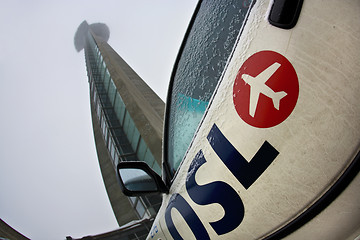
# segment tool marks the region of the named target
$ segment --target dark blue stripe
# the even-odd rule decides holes
[[[213,149],[222,161],[227,167],[243,186],[247,189],[258,179],[260,175],[264,172],[277,156],[279,153],[271,144],[265,141],[250,162],[247,161],[233,146],[226,138],[215,124],[214,124],[207,137],[208,140]]]

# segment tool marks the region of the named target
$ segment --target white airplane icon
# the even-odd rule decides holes
[[[282,64],[280,64],[276,62],[270,66],[262,72],[255,77],[251,76],[247,74],[242,74],[242,78],[246,83],[250,85],[251,89],[250,90],[250,103],[249,114],[253,117],[254,117],[258,102],[260,93],[261,93],[268,97],[272,99],[274,107],[278,110],[279,110],[280,100],[287,95],[287,93],[283,91],[278,92],[274,92],[270,87],[265,84],[268,79],[274,74],[281,65]]]

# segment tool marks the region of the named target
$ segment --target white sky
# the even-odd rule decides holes
[[[65,239],[66,236],[79,237],[101,233],[116,229],[117,225],[106,194],[97,159],[92,130],[89,104],[89,93],[83,52],[77,53],[73,44],[73,37],[78,26],[83,20],[87,20],[89,24],[97,22],[106,23],[110,29],[109,43],[148,84],[165,100],[171,71],[179,48],[197,0],[116,0],[112,1],[76,0],[53,1],[43,0],[2,0],[0,10],[0,107],[1,111],[0,138],[0,218],[30,239]]]

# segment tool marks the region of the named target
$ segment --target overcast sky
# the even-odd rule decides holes
[[[118,227],[106,194],[97,159],[91,124],[89,93],[83,52],[77,53],[73,44],[73,37],[78,26],[83,20],[87,20],[89,24],[97,22],[106,23],[110,29],[109,43],[148,84],[165,100],[170,74],[179,48],[197,0],[123,0],[105,1],[84,0],[80,1],[70,0],[59,1],[39,0],[2,0],[0,10],[0,107],[1,111],[0,138],[0,218],[30,239],[63,239],[67,236],[80,237],[106,232]]]

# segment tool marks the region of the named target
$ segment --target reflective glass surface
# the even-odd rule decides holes
[[[156,191],[157,187],[154,181],[144,170],[140,169],[125,168],[123,169],[119,169],[119,174],[124,184],[124,187],[130,191]]]
[[[145,208],[141,201],[138,201],[135,207],[137,212],[138,213],[140,218],[141,218],[143,217],[145,212]]]
[[[170,109],[168,115],[166,143],[167,143],[167,154],[166,159],[170,169],[171,174],[174,174],[179,166],[188,148],[205,110],[219,80],[235,43],[244,20],[251,1],[225,0],[214,1],[212,0],[204,0],[200,7],[188,36],[179,60],[174,70],[175,74],[173,78],[173,87],[170,91],[171,95]]]

